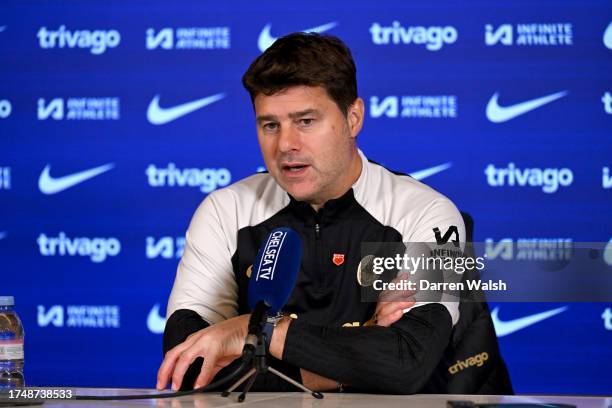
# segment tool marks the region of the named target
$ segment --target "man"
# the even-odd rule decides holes
[[[252,263],[266,235],[274,228],[288,226],[297,231],[303,242],[303,261],[295,288],[284,310],[295,318],[284,317],[273,329],[269,348],[273,365],[318,391],[345,387],[364,392],[404,393],[449,391],[448,358],[455,358],[449,350],[460,315],[458,302],[399,301],[375,304],[361,301],[357,270],[360,262],[361,242],[436,242],[436,235],[453,233],[457,241],[466,239],[461,215],[447,198],[408,176],[395,174],[368,160],[355,144],[364,119],[364,101],[357,96],[356,69],[349,49],[336,37],[298,33],[280,39],[253,62],[242,79],[251,97],[255,112],[259,144],[269,173],[257,174],[210,194],[197,209],[186,235],[186,245],[168,305],[168,320],[164,337],[165,358],[159,370],[157,388],[162,389],[171,383],[173,389],[204,386],[241,354],[250,313],[246,297]],[[255,385],[259,390],[277,390],[283,387],[269,378]],[[497,388],[478,384],[468,390],[496,392]],[[376,313],[379,325],[363,326]],[[489,381],[488,365],[482,378],[481,383]],[[492,357],[490,367],[498,361]]]

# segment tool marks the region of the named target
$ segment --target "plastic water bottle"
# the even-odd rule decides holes
[[[23,365],[24,367],[24,331],[20,320],[14,310],[14,300],[13,296],[0,296],[0,392],[15,388],[24,386]]]

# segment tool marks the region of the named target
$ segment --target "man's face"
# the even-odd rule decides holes
[[[295,86],[269,96],[260,94],[254,99],[259,144],[268,170],[281,187],[298,200],[320,205],[329,199],[342,195],[350,186],[346,180],[351,177],[349,172],[355,147],[354,140],[361,126],[361,117],[355,127],[355,114],[350,113],[354,108],[349,109],[348,120],[322,87]],[[362,109],[363,103],[358,99],[358,104]]]

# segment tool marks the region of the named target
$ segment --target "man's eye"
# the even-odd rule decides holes
[[[266,123],[263,125],[263,129],[267,131],[273,131],[277,129],[278,128],[278,124],[276,123]]]
[[[300,119],[300,124],[306,126],[312,125],[314,121],[314,119],[310,118],[304,118]]]

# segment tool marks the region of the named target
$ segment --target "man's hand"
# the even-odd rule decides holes
[[[393,291],[386,291],[381,294],[378,301],[373,319],[373,324],[385,327],[388,327],[400,319],[404,313],[404,309],[412,307],[415,303],[413,296],[417,291],[401,290],[395,290]],[[392,282],[397,283],[403,280],[408,280],[408,274],[402,274],[395,278]]]
[[[213,325],[192,334],[182,343],[168,351],[158,371],[157,389],[163,390],[171,380],[173,390],[178,390],[181,386],[186,371],[196,358],[203,357],[204,360],[201,371],[194,384],[194,389],[207,385],[220,370],[241,356],[245,339],[248,333],[248,322],[251,315],[241,315]],[[372,323],[380,326],[387,327],[394,323],[402,317],[405,309],[413,306],[415,302],[413,298],[414,292],[408,291],[387,291],[380,295]],[[270,353],[278,359],[282,359],[285,339],[290,319],[283,319],[275,329],[271,340]],[[319,384],[316,388],[327,389],[338,383],[302,370],[303,380],[311,385]],[[403,275],[396,277],[395,282],[406,279],[408,275]],[[322,384],[319,380],[326,380]]]
[[[181,386],[186,371],[196,358],[203,356],[204,360],[201,371],[194,384],[194,389],[207,385],[222,368],[241,356],[244,344],[248,331],[248,322],[251,315],[241,315],[213,325],[192,334],[182,343],[168,351],[158,371],[157,384],[158,391],[164,389],[171,380],[173,390],[178,390]]]

